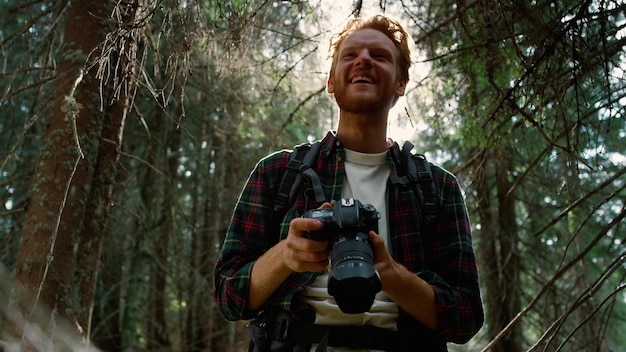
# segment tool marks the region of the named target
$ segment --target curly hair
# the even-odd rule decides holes
[[[332,58],[331,72],[334,72],[337,64],[339,48],[347,37],[357,31],[363,29],[373,29],[381,32],[391,39],[398,50],[400,55],[397,64],[397,68],[401,78],[408,82],[409,78],[409,69],[412,63],[410,49],[408,43],[409,35],[399,22],[384,15],[376,15],[366,19],[360,18],[351,19],[340,32],[333,35],[330,40],[329,58]]]

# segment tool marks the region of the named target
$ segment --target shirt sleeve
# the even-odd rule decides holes
[[[288,159],[288,153],[278,152],[263,159],[257,164],[251,173],[237,201],[214,271],[215,297],[218,310],[223,317],[229,320],[252,319],[257,313],[247,309],[248,293],[252,268],[257,259],[280,238],[278,230],[272,230],[270,224],[272,212],[274,193]]]
[[[465,202],[460,185],[453,175],[439,168],[441,178],[440,187],[440,209],[435,222],[435,234],[432,238],[431,269],[417,274],[433,287],[435,292],[438,315],[438,330],[445,340],[456,343],[465,343],[478,332],[484,322],[484,316],[478,278],[478,270],[472,244],[472,237],[470,224]]]

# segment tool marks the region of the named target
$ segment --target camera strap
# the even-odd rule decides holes
[[[280,182],[273,206],[273,215],[276,219],[285,213],[288,208],[292,206],[305,183],[312,192],[316,202],[321,203],[326,200],[319,177],[313,168],[319,154],[320,142],[316,142],[297,145],[291,153],[288,164]],[[390,181],[395,184],[403,186],[413,185],[415,194],[421,204],[424,226],[428,229],[434,224],[437,212],[436,203],[437,189],[432,174],[430,163],[423,154],[411,154],[414,145],[409,141],[405,141],[401,150],[401,164],[404,175],[390,175]]]

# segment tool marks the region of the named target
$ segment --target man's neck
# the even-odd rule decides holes
[[[357,114],[349,114],[342,112],[339,119],[339,124],[337,130],[337,137],[341,139],[345,148],[363,153],[378,153],[386,151],[388,147],[386,135],[387,121],[387,116],[380,116],[376,117]]]

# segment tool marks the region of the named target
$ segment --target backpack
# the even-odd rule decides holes
[[[286,170],[283,174],[274,203],[273,210],[273,219],[280,219],[293,204],[301,190],[306,185],[305,191],[311,190],[316,202],[320,203],[325,201],[325,196],[318,175],[312,167],[316,160],[319,152],[320,141],[297,145],[291,154]],[[436,215],[436,197],[437,191],[430,164],[423,154],[410,154],[414,146],[411,142],[405,141],[401,150],[401,171],[404,175],[391,175],[390,180],[393,184],[405,186],[412,184],[422,210],[424,224],[426,229],[430,228],[434,223]]]

